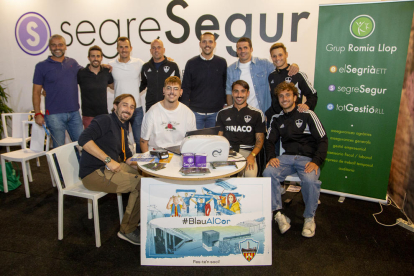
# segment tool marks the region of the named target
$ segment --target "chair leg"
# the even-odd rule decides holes
[[[25,162],[27,166],[28,176],[28,178],[30,182],[33,182],[32,174],[31,171],[30,162],[28,161]]]
[[[52,186],[55,187],[56,187],[56,183],[51,169],[49,166],[50,177],[51,175]]]
[[[123,217],[124,213],[123,210],[123,206],[122,193],[118,193],[117,195],[118,205],[118,209],[119,213],[120,225],[122,222]]]
[[[92,199],[88,199],[88,219],[92,219],[93,218],[92,205],[93,202]]]
[[[26,198],[30,198],[30,193],[28,181],[28,175],[26,163],[25,161],[22,161],[22,165],[23,175],[24,185],[26,194]]]
[[[36,162],[38,167],[40,167],[40,161],[39,156],[36,160],[38,161]]]
[[[101,246],[100,229],[99,221],[98,204],[98,200],[96,199],[94,200],[93,201],[93,205],[94,221],[95,235],[96,247],[100,247]]]
[[[63,212],[64,196],[63,198],[64,194],[59,192],[58,197],[58,239],[61,240],[63,239]]]
[[[5,160],[3,156],[1,156],[2,175],[3,177],[3,188],[5,193],[8,193],[8,188],[7,177],[6,173]]]

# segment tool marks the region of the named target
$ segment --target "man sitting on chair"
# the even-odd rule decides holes
[[[293,83],[282,82],[275,88],[275,92],[283,112],[272,117],[265,144],[267,158],[268,162],[265,170],[263,174],[264,177],[271,177],[272,187],[272,210],[276,213],[274,217],[282,234],[286,232],[290,227],[290,219],[282,213],[281,184],[287,176],[292,174],[297,173],[301,181],[303,199],[305,203],[305,210],[303,215],[305,219],[302,234],[305,237],[314,237],[316,225],[314,219],[315,213],[318,206],[318,202],[321,184],[319,180],[320,172],[320,167],[327,155],[328,143],[328,139],[325,131],[321,123],[315,113],[310,110],[299,112],[296,103],[298,95],[298,91]],[[275,143],[281,138],[282,146],[286,152],[276,158],[275,153]]]
[[[163,91],[164,95],[163,100],[153,105],[145,115],[143,121],[142,126],[140,143],[141,151],[144,152],[160,147],[168,147],[180,145],[185,136],[186,132],[196,130],[196,122],[194,113],[185,105],[178,101],[184,91],[181,88],[181,79],[175,76],[165,79]]]
[[[137,227],[140,219],[140,200],[139,196],[141,180],[141,176],[138,171],[130,167],[132,154],[128,146],[128,130],[129,126],[128,121],[132,116],[136,107],[136,103],[133,95],[129,94],[121,94],[114,99],[112,114],[100,115],[94,118],[88,128],[85,129],[80,136],[78,143],[84,148],[80,161],[80,167],[79,176],[87,189],[94,191],[100,191],[108,193],[130,193],[128,202],[118,235],[118,237],[136,245],[140,245],[140,231]]]

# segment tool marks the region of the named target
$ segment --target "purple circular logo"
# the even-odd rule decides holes
[[[334,92],[336,88],[335,85],[329,85],[328,90],[332,92],[333,90]]]
[[[15,30],[15,34],[16,40],[20,48],[26,53],[30,55],[39,55],[43,53],[48,47],[48,40],[51,35],[51,30],[49,25],[45,18],[41,15],[37,13],[33,12],[28,12],[20,17],[16,24]]]

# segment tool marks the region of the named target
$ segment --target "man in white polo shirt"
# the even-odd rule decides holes
[[[194,113],[185,105],[177,101],[184,91],[181,88],[181,82],[180,78],[176,76],[172,76],[165,80],[163,89],[164,99],[152,106],[146,114],[143,121],[140,142],[140,146],[143,153],[153,149],[161,147],[163,148],[173,146],[179,145],[185,137],[185,133],[189,131],[196,130],[196,121]]]
[[[132,131],[136,145],[136,152],[141,152],[139,145],[140,145],[140,140],[141,128],[143,117],[143,111],[139,93],[140,77],[141,69],[144,63],[141,59],[131,57],[130,55],[132,48],[130,41],[127,37],[119,37],[117,41],[117,50],[119,54],[119,57],[109,63],[112,67],[112,75],[114,79],[114,83],[115,97],[116,97],[122,94],[131,94],[134,96],[136,103],[136,108],[134,113],[130,120]]]

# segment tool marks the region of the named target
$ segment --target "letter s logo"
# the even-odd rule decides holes
[[[34,37],[34,40],[33,40],[30,38],[25,41],[31,46],[34,47],[38,45],[40,41],[40,37],[38,33],[37,33],[32,29],[35,29],[39,26],[34,22],[29,22],[27,25],[26,29],[27,33],[33,37]]]
[[[49,25],[45,18],[41,15],[37,13],[33,12],[29,12],[22,15],[18,20],[16,24],[15,31],[15,35],[17,43],[22,50],[26,53],[30,55],[39,55],[43,53],[48,47],[48,41],[51,34],[51,30]]]

